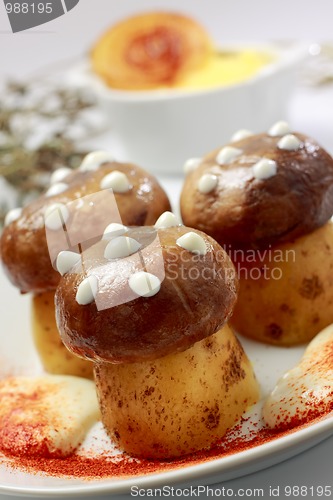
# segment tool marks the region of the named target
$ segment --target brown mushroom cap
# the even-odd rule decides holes
[[[79,210],[73,210],[72,215],[74,219],[72,227],[77,226],[72,231],[80,234],[80,241],[96,241],[90,234],[96,234],[96,223],[105,227],[112,222],[119,222],[113,218],[120,214],[121,220],[124,225],[152,225],[163,212],[170,209],[170,204],[166,194],[154,177],[135,165],[112,162],[101,165],[98,170],[85,172],[78,170],[69,174],[63,182],[67,184],[68,188],[60,194],[48,197],[44,195],[34,201],[24,208],[19,218],[5,227],[1,239],[1,256],[5,271],[11,282],[23,292],[41,292],[55,289],[61,276],[52,266],[46,236],[44,217],[47,207],[56,203],[65,204],[76,200],[81,204],[81,198],[101,191],[100,183],[106,175],[116,170],[125,173],[132,188],[127,192],[114,194],[119,214],[115,214],[107,196],[94,215],[90,214],[83,225],[79,217]],[[62,238],[59,238],[55,251],[71,249],[77,250],[77,245],[62,248]]]
[[[294,150],[281,149],[278,144],[282,137],[272,137],[267,134],[253,135],[228,145],[241,150],[241,154],[229,163],[220,166],[215,159],[219,150],[214,151],[204,158],[198,168],[186,177],[181,196],[181,212],[185,224],[200,229],[213,237],[222,245],[230,245],[236,247],[261,247],[280,242],[288,241],[311,232],[326,223],[333,214],[333,159],[315,140],[298,133],[292,133],[300,140],[300,146]],[[262,158],[274,160],[277,167],[276,174],[266,179],[259,179],[254,176],[253,167]],[[217,186],[212,191],[205,194],[198,190],[199,179],[205,174],[214,174],[217,178]]]
[[[99,362],[123,363],[157,359],[168,354],[185,350],[198,341],[215,333],[230,317],[236,300],[237,290],[237,279],[233,265],[226,253],[213,239],[203,233],[181,226],[156,230],[151,227],[131,229],[127,235],[143,244],[140,251],[127,258],[111,260],[104,259],[104,251],[108,242],[103,240],[88,249],[83,255],[83,261],[62,277],[56,292],[56,309],[57,323],[63,342],[75,354]],[[150,297],[131,295],[128,279],[143,268],[162,279],[159,291]],[[78,288],[86,276],[96,276],[98,283],[98,292],[94,300],[86,305],[80,305],[76,299]],[[201,236],[206,246],[206,255],[199,255],[181,247],[175,242],[183,235],[192,231]]]

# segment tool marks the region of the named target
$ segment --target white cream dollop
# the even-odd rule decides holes
[[[98,278],[94,275],[90,275],[82,281],[78,287],[76,295],[76,300],[79,305],[87,305],[93,302],[97,296],[98,290]]]
[[[167,228],[171,227],[180,226],[181,224],[177,216],[171,212],[170,211],[166,211],[158,218],[154,226],[157,229]]]
[[[69,174],[73,172],[73,170],[67,167],[63,167],[59,168],[53,172],[50,178],[50,184],[53,185],[59,183],[61,183]]]
[[[16,454],[30,456],[32,449],[41,449],[44,455],[46,446],[51,455],[64,457],[70,455],[81,444],[90,428],[100,417],[94,382],[81,377],[57,375],[42,375],[37,377],[31,376],[8,377],[0,381],[0,420],[6,423],[12,434],[13,438],[3,442],[3,446]]]
[[[216,162],[220,165],[228,164],[230,163],[242,154],[243,151],[241,149],[230,146],[224,146],[219,152],[216,157]]]
[[[62,193],[68,189],[68,184],[61,182],[54,184],[46,191],[45,196],[48,197],[55,196]]]
[[[272,392],[265,401],[263,409],[263,416],[266,423],[270,428],[289,427],[307,420],[308,415],[318,416],[330,410],[333,403],[333,366],[332,362],[333,344],[333,325],[330,325],[321,332],[311,341],[298,365],[289,371],[280,379]]]
[[[122,172],[116,170],[103,177],[100,184],[101,189],[112,189],[116,193],[123,193],[127,192],[132,188],[126,175]]]
[[[243,139],[247,138],[253,135],[253,132],[249,131],[251,130],[244,129],[240,129],[232,135],[231,140],[231,142],[236,142]]]
[[[268,134],[269,136],[274,137],[282,136],[290,133],[291,131],[289,124],[285,121],[278,121],[269,129]]]
[[[124,234],[128,231],[127,227],[119,223],[110,223],[104,230],[102,239],[111,239],[118,236],[122,236]]]
[[[22,212],[22,208],[18,207],[11,210],[6,214],[4,222],[4,226],[7,226],[18,219],[21,216]]]
[[[132,275],[129,280],[129,285],[132,291],[139,296],[144,297],[151,297],[155,295],[159,292],[161,285],[160,279],[156,276],[147,272],[141,271]]]
[[[195,170],[199,166],[202,161],[202,158],[189,158],[185,163],[183,168],[186,175]]]
[[[105,259],[115,259],[128,257],[138,251],[141,245],[138,241],[132,238],[124,236],[118,236],[113,239],[109,242],[105,248],[104,255]]]
[[[301,142],[295,135],[291,134],[287,134],[280,139],[277,145],[279,149],[283,150],[294,151],[298,150],[301,145]]]
[[[60,229],[67,221],[69,217],[69,212],[67,208],[64,204],[60,203],[54,203],[46,208],[44,215],[45,225],[48,229],[56,231]]]
[[[264,158],[260,159],[254,166],[253,164],[253,174],[256,179],[263,180],[267,179],[276,175],[277,169],[277,165],[275,161],[270,159]]]
[[[218,183],[218,179],[216,175],[210,174],[205,174],[200,177],[200,178],[198,182],[198,188],[199,192],[203,194],[207,194],[213,191],[216,187]]]
[[[114,156],[110,152],[104,151],[94,151],[85,156],[78,170],[86,172],[89,171],[96,171],[102,164],[115,161]]]
[[[67,251],[61,251],[58,255],[57,259],[56,260],[56,267],[58,272],[62,275],[63,275],[68,272],[79,262],[81,258],[81,254],[76,253],[76,252],[69,251],[65,250]]]
[[[177,239],[176,244],[182,248],[196,254],[203,255],[207,254],[207,249],[205,241],[202,237],[195,232],[191,231],[183,235]]]

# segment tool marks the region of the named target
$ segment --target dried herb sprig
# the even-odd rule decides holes
[[[86,91],[63,87],[47,80],[27,82],[8,81],[2,88],[0,94],[0,176],[15,190],[16,196],[15,205],[23,205],[28,200],[42,192],[45,188],[53,171],[62,166],[77,168],[86,152],[81,150],[79,145],[87,139],[91,140],[92,136],[100,134],[105,129],[100,118],[96,126],[96,115],[97,111],[94,100]],[[2,224],[6,213],[10,207],[5,200],[0,200],[0,224]],[[91,120],[94,113],[94,121]]]

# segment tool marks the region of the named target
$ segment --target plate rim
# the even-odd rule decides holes
[[[197,485],[206,474],[208,478],[222,472],[226,473],[234,468],[235,474],[231,474],[225,481],[246,475],[236,472],[252,463],[254,467],[251,473],[264,469],[293,457],[319,443],[333,434],[333,414],[328,414],[321,419],[273,440],[233,454],[227,457],[222,457],[205,462],[187,466],[164,472],[113,480],[108,479],[92,480],[88,479],[85,484],[64,486],[40,487],[7,486],[0,484],[0,494],[18,495],[29,497],[33,496],[37,498],[45,496],[56,498],[65,494],[69,497],[86,496],[93,494],[128,494],[134,485],[144,489],[161,487],[165,485],[175,485],[186,484],[193,479]],[[281,452],[296,448],[302,444],[307,446],[280,460],[279,456]],[[260,463],[260,459],[266,459],[270,458],[276,454],[276,460],[268,461],[264,468]],[[227,460],[227,467],[221,470]],[[6,462],[0,465],[7,467]],[[316,437],[320,439],[314,441]]]

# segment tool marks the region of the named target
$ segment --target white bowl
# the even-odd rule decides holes
[[[107,113],[112,132],[125,152],[125,159],[138,164],[154,173],[158,172],[175,174],[181,173],[184,162],[191,157],[200,157],[213,149],[221,146],[229,141],[232,134],[239,129],[244,128],[257,132],[265,130],[276,121],[286,117],[288,98],[293,87],[297,67],[306,55],[306,46],[298,44],[283,46],[251,43],[251,47],[273,54],[273,61],[265,66],[252,77],[241,83],[201,90],[183,90],[125,91],[113,90],[106,86],[100,78],[92,73],[88,65],[76,69],[76,81],[89,86],[97,96],[103,110]],[[238,50],[250,44],[243,43],[225,47],[221,50]]]

